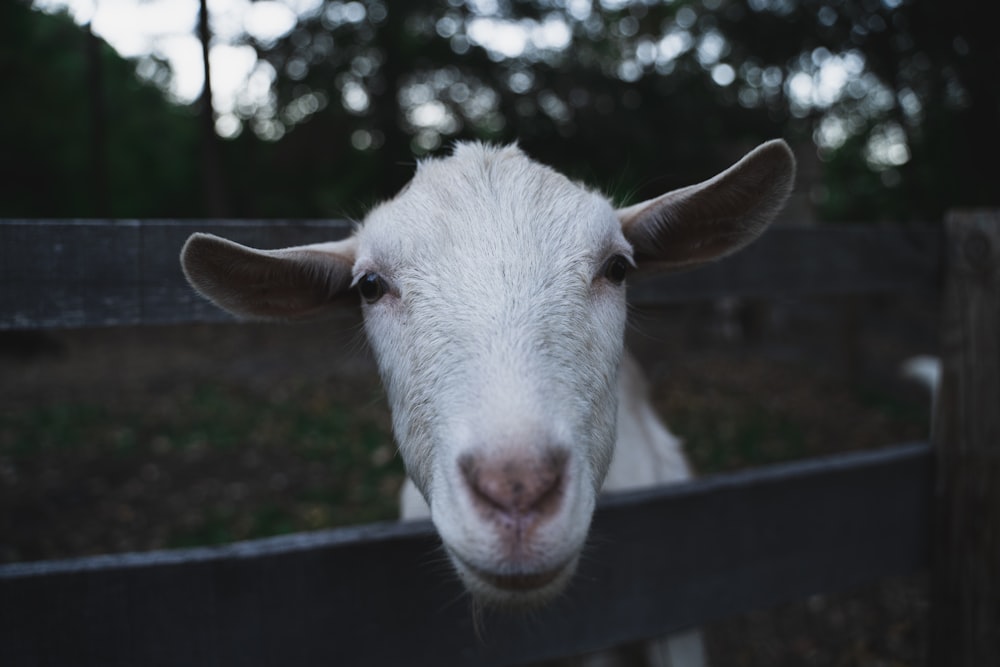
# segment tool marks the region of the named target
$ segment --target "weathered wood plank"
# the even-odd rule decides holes
[[[646,280],[630,288],[629,296],[632,303],[641,305],[712,298],[726,295],[764,297],[936,291],[940,289],[943,254],[942,228],[935,225],[899,225],[887,226],[839,225],[812,227],[774,227],[747,248],[717,263],[686,273],[670,274]]]
[[[946,283],[943,331],[943,380],[934,431],[936,461],[934,557],[932,576],[932,636],[929,664],[962,667],[1000,664],[1000,211],[971,211],[952,213],[946,222],[949,266]]]
[[[324,241],[345,236],[352,226],[347,221],[253,221],[197,220],[184,221],[88,220],[45,221],[21,220],[0,220],[0,329],[32,329],[224,321],[231,318],[194,293],[184,279],[177,257],[188,235],[198,231],[213,233],[256,247],[279,247]]]
[[[222,321],[228,317],[196,295],[185,282],[176,259],[186,237],[197,230],[215,233],[255,247],[272,248],[342,238],[351,228],[346,221],[230,221],[208,220],[172,221],[85,220],[57,221],[0,220],[0,329],[26,329]],[[649,278],[630,286],[630,301],[637,305],[650,305],[727,295],[766,296],[931,290],[939,288],[942,246],[939,226],[886,226],[776,227],[745,251],[720,263],[689,272]]]
[[[591,541],[579,574],[563,599],[526,617],[487,613],[478,637],[471,610],[445,563],[433,528],[427,523],[377,525],[276,538],[218,548],[125,555],[0,567],[0,657],[13,666],[72,664],[77,666],[216,665],[500,665],[575,653],[647,637],[816,592],[830,592],[921,568],[926,564],[931,454],[927,445],[912,445],[781,465],[654,490],[617,495],[604,500],[595,516]]]

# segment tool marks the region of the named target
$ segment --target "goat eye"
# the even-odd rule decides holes
[[[366,273],[360,280],[358,284],[359,291],[364,301],[370,304],[375,303],[384,295],[386,290],[384,281],[378,274],[372,273]]]
[[[621,255],[615,255],[608,260],[604,268],[604,277],[611,282],[615,284],[619,284],[623,283],[627,275],[630,266],[627,259]]]

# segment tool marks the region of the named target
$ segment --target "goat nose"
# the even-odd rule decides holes
[[[555,514],[561,504],[564,488],[568,455],[565,450],[552,448],[539,455],[523,455],[500,458],[489,458],[468,454],[459,459],[459,466],[475,505],[479,513],[492,520],[531,525],[541,522]]]

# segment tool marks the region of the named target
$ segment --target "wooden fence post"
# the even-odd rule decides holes
[[[1000,664],[1000,210],[952,212],[946,220],[947,265],[943,326],[943,376],[933,436],[936,459],[934,527],[932,535],[931,628],[929,666],[980,667]]]

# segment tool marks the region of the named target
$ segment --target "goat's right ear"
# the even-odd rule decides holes
[[[186,279],[201,294],[226,311],[243,318],[270,320],[302,320],[319,318],[330,313],[342,304],[350,289],[357,242],[353,236],[342,241],[301,246],[277,250],[258,250],[209,234],[196,233],[189,238],[182,249],[180,259]]]

